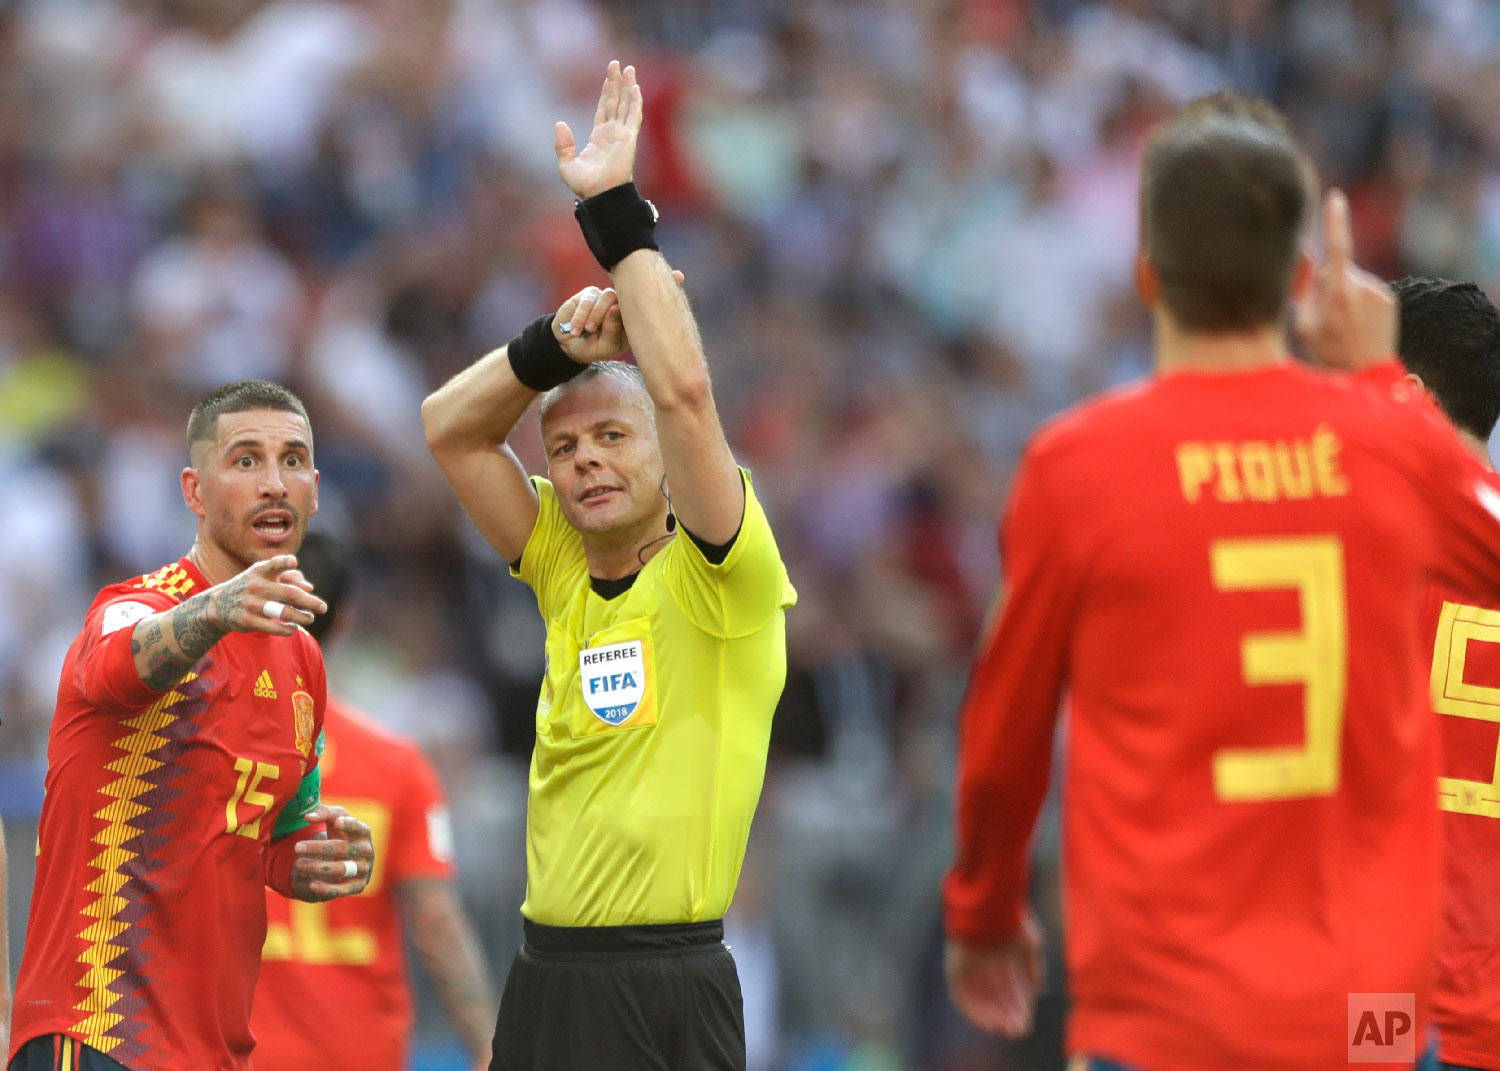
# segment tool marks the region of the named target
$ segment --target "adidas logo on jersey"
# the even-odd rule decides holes
[[[278,696],[268,670],[263,670],[256,682],[254,689],[254,695],[259,698],[270,699],[276,699]]]

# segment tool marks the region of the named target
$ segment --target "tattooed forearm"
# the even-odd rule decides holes
[[[490,1052],[496,1004],[492,982],[475,937],[451,884],[437,879],[414,879],[401,884],[400,891],[406,929],[444,1011],[472,1054],[478,1057]]]
[[[214,617],[220,622],[229,622],[246,611],[245,601],[247,588],[250,584],[250,578],[243,573],[203,594],[204,599],[212,599],[213,603]]]
[[[148,672],[142,679],[150,687],[157,690],[164,690],[181,679],[191,667],[192,662],[186,667],[182,667],[181,660],[168,651],[160,649],[151,656],[148,666]]]
[[[159,619],[152,619],[144,630],[144,638],[139,633],[143,630],[137,629],[132,635],[132,655],[136,657],[138,664],[141,655],[148,645],[154,648],[160,645],[162,630]]]
[[[209,605],[210,593],[205,593],[183,603],[172,612],[171,618],[174,640],[189,666],[195,663],[228,631],[212,623],[209,617]]]
[[[132,636],[132,651],[141,680],[153,689],[164,690],[180,680],[229,630],[219,622],[227,619],[215,616],[210,600],[217,592],[212,590],[191,598],[169,611],[146,618],[137,624]],[[165,637],[168,630],[172,639]]]

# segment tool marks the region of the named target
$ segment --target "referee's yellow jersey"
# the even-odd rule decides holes
[[[649,560],[628,589],[608,600],[593,589],[580,536],[564,519],[549,481],[535,478],[541,509],[516,573],[534,589],[547,629],[545,676],[536,711],[536,744],[531,763],[527,831],[528,888],[522,914],[535,922],[562,927],[690,922],[720,918],[732,900],[764,774],[772,715],[785,681],[785,612],[797,599],[747,472],[742,526],[722,564],[714,564],[682,533]]]

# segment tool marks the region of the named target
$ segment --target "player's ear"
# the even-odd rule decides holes
[[[1434,393],[1427,387],[1422,379],[1415,373],[1407,372],[1403,378],[1403,385],[1409,388],[1414,389],[1424,395],[1434,405],[1441,409],[1441,404]]]
[[[197,470],[191,467],[185,467],[181,473],[181,487],[185,503],[194,514],[201,518],[206,516],[206,507],[202,500],[200,475]]]
[[[1145,306],[1149,308],[1157,305],[1160,299],[1160,281],[1147,252],[1143,248],[1136,251],[1133,262],[1133,278],[1138,295]]]

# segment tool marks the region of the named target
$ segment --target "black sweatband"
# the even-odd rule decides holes
[[[640,249],[658,250],[654,235],[658,214],[653,204],[641,196],[633,182],[628,182],[586,199],[575,202],[575,214],[589,249],[604,270],[610,271],[629,254]]]
[[[587,365],[571,360],[551,330],[556,314],[548,314],[533,321],[507,345],[507,355],[516,379],[525,386],[537,392],[543,392],[570,380],[582,372]]]

